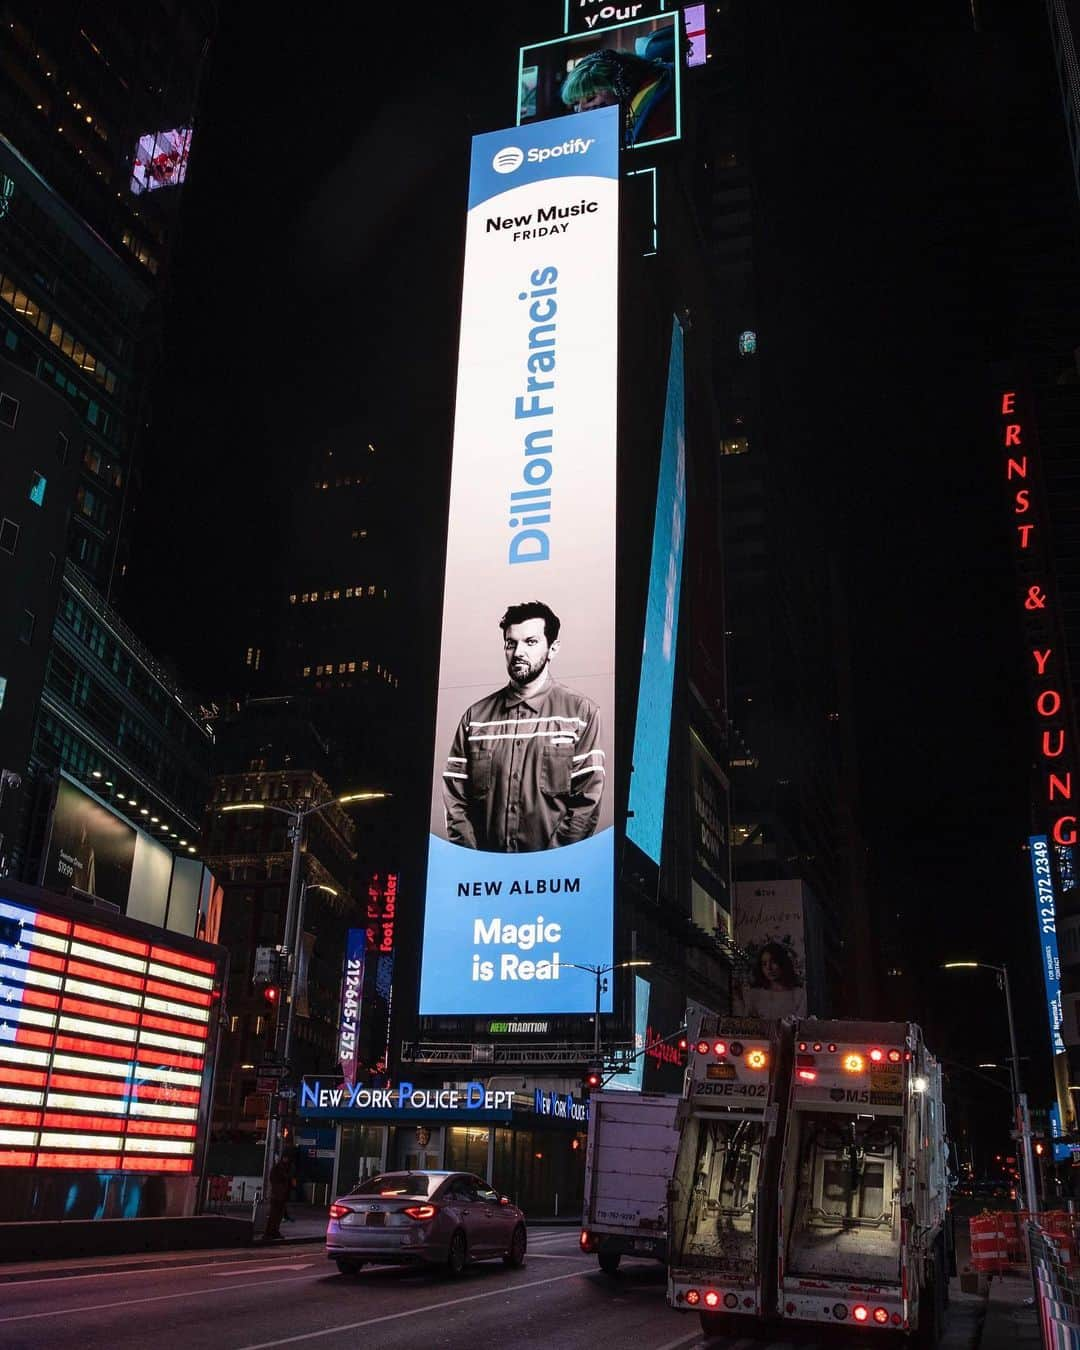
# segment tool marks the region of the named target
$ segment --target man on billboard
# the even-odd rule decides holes
[[[457,727],[443,774],[446,838],[455,845],[490,852],[536,852],[575,843],[594,834],[599,817],[605,770],[598,708],[590,699],[554,681],[549,664],[560,648],[560,620],[545,603],[535,601],[509,606],[499,623],[509,682],[495,693],[467,708]]]

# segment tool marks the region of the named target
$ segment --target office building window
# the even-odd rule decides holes
[[[32,643],[36,620],[34,613],[28,610],[24,610],[19,632],[19,640],[23,643],[29,645]]]
[[[0,424],[11,429],[15,429],[20,405],[18,400],[9,395],[0,393]]]
[[[69,439],[66,434],[58,431],[57,435],[55,449],[56,457],[61,464],[65,464],[68,462],[69,448]]]
[[[19,533],[19,526],[13,521],[5,517],[0,524],[0,550],[12,555],[16,552]]]
[[[38,471],[32,471],[28,497],[35,505],[42,506],[44,502],[47,483],[46,477]]]
[[[7,681],[7,677],[0,674],[0,709],[2,709],[6,695]]]

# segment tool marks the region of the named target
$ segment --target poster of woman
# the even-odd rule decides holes
[[[772,1019],[818,1013],[817,999],[808,999],[807,943],[808,897],[802,881],[786,881],[739,883],[736,887],[734,921],[735,942],[744,954],[737,973],[733,991],[733,1010],[736,1014]]]

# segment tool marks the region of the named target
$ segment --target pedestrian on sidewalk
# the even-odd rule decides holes
[[[292,1170],[290,1154],[286,1149],[271,1168],[269,1175],[269,1208],[264,1232],[262,1236],[263,1241],[281,1240],[280,1226],[286,1207]]]

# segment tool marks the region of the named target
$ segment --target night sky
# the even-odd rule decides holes
[[[989,975],[940,976],[938,962],[964,956],[1011,963],[1034,1096],[1043,1097],[1046,1028],[1026,860],[1030,729],[994,440],[988,423],[988,363],[1006,352],[1022,295],[1009,268],[1008,241],[1024,228],[1024,200],[1057,193],[1059,238],[1080,240],[1080,230],[1041,4],[1018,5],[1017,30],[971,34],[968,4],[954,3],[898,32],[874,26],[862,7],[758,6],[753,32],[762,62],[753,82],[761,356],[786,452],[815,465],[826,534],[848,586],[864,834],[870,851],[871,905],[898,920],[927,1037],[966,1064],[1005,1053],[1002,1004]],[[421,613],[433,613],[441,569],[469,136],[513,121],[517,39],[555,36],[562,4],[491,5],[483,33],[471,7],[430,11],[392,34],[368,18],[317,5],[284,32],[225,8],[192,161],[159,391],[140,507],[126,616],[204,698],[227,693],[226,667],[249,614],[287,584],[288,494],[297,463],[326,435],[354,435],[387,448],[413,487],[399,513]],[[1078,295],[1074,257],[1061,305]]]

